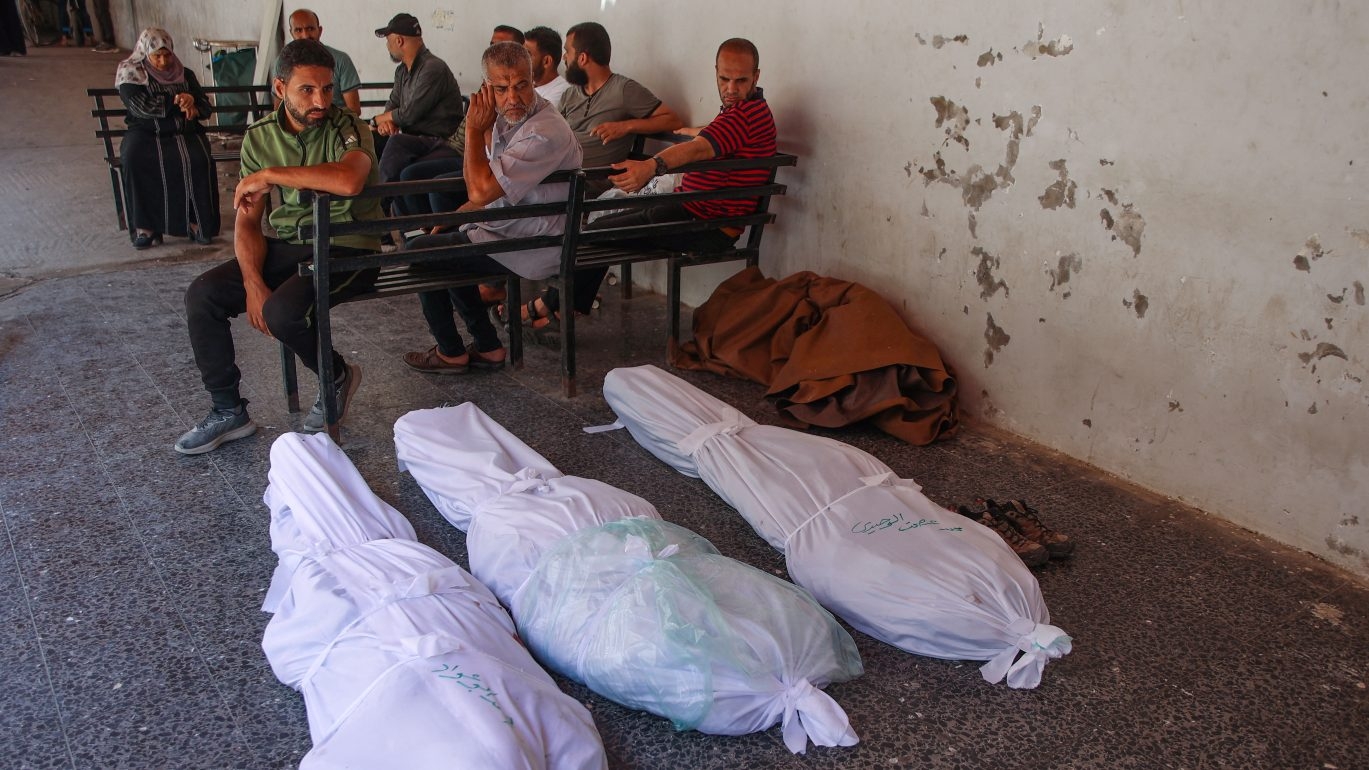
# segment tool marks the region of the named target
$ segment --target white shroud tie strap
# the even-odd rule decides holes
[[[1009,688],[1030,689],[1038,686],[1047,660],[1061,658],[1072,650],[1072,639],[1061,628],[1047,624],[1039,624],[1027,618],[1018,618],[1005,629],[1007,633],[1017,637],[1014,645],[1002,651],[980,669],[983,679],[994,685],[1006,677]],[[1024,653],[1017,658],[1018,651]]]
[[[793,754],[805,754],[809,739],[817,746],[853,746],[858,740],[843,709],[826,693],[816,688],[806,679],[789,687],[784,696],[784,712],[782,720],[782,735],[786,746]]]
[[[745,428],[757,424],[734,408],[728,407],[724,412],[720,421],[702,425],[693,431],[678,442],[677,446],[681,452],[692,457],[708,440],[720,435],[732,435]]]

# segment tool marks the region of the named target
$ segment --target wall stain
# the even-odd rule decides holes
[[[1072,272],[1079,272],[1082,268],[1083,261],[1078,254],[1072,253],[1059,257],[1058,264],[1055,270],[1046,270],[1047,274],[1051,277],[1051,284],[1048,290],[1053,291],[1058,286],[1069,282]]]
[[[1318,236],[1314,234],[1305,243],[1303,249],[1299,251],[1293,260],[1294,267],[1301,271],[1310,272],[1310,262],[1318,260],[1330,252],[1323,249],[1320,244]]]
[[[1330,317],[1325,317],[1324,321],[1328,330],[1333,330],[1333,319]]]
[[[1009,286],[1003,280],[995,278],[992,271],[1000,266],[1000,260],[980,247],[973,247],[972,254],[979,257],[979,262],[975,273],[976,279],[981,288],[981,299],[987,301],[1001,288],[1006,298],[1010,296]]]
[[[1369,249],[1369,230],[1361,229],[1352,229],[1350,232],[1351,235],[1362,249]]]
[[[1360,281],[1356,280],[1353,284],[1355,290],[1354,295],[1354,301],[1356,305],[1363,306],[1366,304],[1366,294],[1364,286]]]
[[[1181,413],[1184,411],[1182,406],[1180,402],[1171,398],[1168,402],[1168,411],[1172,413],[1177,411]]]
[[[1145,221],[1130,203],[1121,204],[1121,210],[1114,216],[1106,207],[1100,211],[1100,218],[1105,229],[1111,231],[1113,240],[1120,240],[1128,245],[1132,249],[1134,257],[1139,256],[1142,238],[1145,227]],[[1110,203],[1118,205],[1115,193],[1107,189],[1101,190]]]
[[[935,127],[940,128],[945,127],[945,133],[949,140],[962,145],[968,151],[970,147],[969,140],[963,134],[970,121],[968,110],[962,105],[957,104],[943,96],[934,96],[928,100],[936,110],[937,114]]]
[[[1043,209],[1057,210],[1062,204],[1068,208],[1073,209],[1075,205],[1077,186],[1075,182],[1069,179],[1067,167],[1065,159],[1058,159],[1048,164],[1051,169],[1057,171],[1059,177],[1057,181],[1048,187],[1038,199]]]
[[[1001,53],[997,53],[991,48],[979,56],[977,62],[977,66],[982,67],[991,66],[997,62],[1002,61],[1003,57]]]
[[[927,43],[926,41],[920,33],[914,33],[914,36],[917,42],[921,45],[926,45]]]
[[[1149,302],[1148,298],[1137,289],[1134,290],[1132,299],[1123,299],[1122,303],[1125,307],[1134,309],[1138,319],[1144,318],[1148,308]]]
[[[1099,159],[1100,166],[1111,166],[1115,165],[1115,162],[1107,159]]]
[[[1325,542],[1329,549],[1337,553],[1350,557],[1357,557],[1364,564],[1369,565],[1369,559],[1364,552],[1347,544],[1343,541],[1333,536],[1328,536]]]
[[[1340,525],[1343,526],[1357,526],[1360,524],[1358,515],[1349,515],[1341,520]]]
[[[935,49],[939,49],[950,42],[954,42],[963,44],[967,44],[969,39],[967,35],[961,34],[950,38],[940,35],[934,35],[932,41],[932,45]]]
[[[1315,360],[1320,360],[1329,356],[1339,358],[1348,361],[1348,356],[1341,348],[1331,343],[1323,342],[1318,344],[1313,351],[1299,354],[1298,358],[1305,365]]]
[[[1319,412],[1316,404],[1314,401],[1307,411],[1308,415],[1315,415]]]
[[[1000,351],[1010,342],[1011,336],[995,323],[991,314],[987,314],[986,328],[984,335],[987,345],[984,354],[984,367],[989,367],[993,363],[995,353]]]
[[[1022,52],[1034,59],[1043,56],[1059,57],[1069,54],[1073,49],[1073,42],[1069,35],[1063,34],[1054,40],[1044,42],[1044,23],[1038,23],[1038,36],[1036,40],[1028,42],[1022,46]]]
[[[968,214],[968,228],[972,238],[977,239],[977,218],[974,210],[971,210]]]
[[[1090,428],[1092,427],[1092,423],[1091,419],[1086,418],[1082,420],[1082,424],[1086,427]]]
[[[903,168],[907,177],[911,179],[912,171],[912,162],[908,161]]]
[[[1345,297],[1347,290],[1343,289],[1341,295],[1333,295],[1328,293],[1326,296],[1328,300],[1335,304],[1340,304],[1344,302]]]

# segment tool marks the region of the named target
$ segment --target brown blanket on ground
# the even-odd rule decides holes
[[[748,268],[722,283],[693,316],[694,339],[672,351],[672,363],[679,368],[702,370],[761,382],[782,413],[810,425],[837,427],[868,419],[885,432],[919,446],[950,435],[958,424],[956,382],[933,344],[912,332],[885,299],[864,286],[804,272],[777,281],[763,277],[758,268]]]

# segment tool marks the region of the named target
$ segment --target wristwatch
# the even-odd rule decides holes
[[[654,171],[654,176],[661,176],[667,173],[668,169],[666,161],[660,156],[656,154],[653,158],[655,164]]]

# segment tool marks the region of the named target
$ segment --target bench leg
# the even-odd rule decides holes
[[[562,381],[563,394],[567,398],[574,398],[576,393],[575,329],[576,313],[574,305],[574,270],[560,277],[560,310]]]
[[[508,321],[509,353],[510,364],[513,369],[523,369],[523,326],[521,322],[520,310],[522,306],[521,295],[521,279],[515,275],[510,275],[506,280],[506,291],[505,308]]]
[[[300,411],[298,391],[298,385],[295,354],[283,344],[279,344],[280,349],[282,378],[289,413],[296,413]]]
[[[624,263],[619,266],[621,288],[620,289],[621,297],[624,301],[632,299],[633,292],[632,263]]]
[[[113,195],[116,209],[116,216],[119,228],[122,232],[128,230],[121,171],[111,167],[110,172]]]
[[[677,257],[670,257],[668,261],[668,272],[667,301],[669,317],[669,332],[667,348],[667,363],[669,359],[670,351],[678,345],[680,334],[680,305],[682,261]]]

